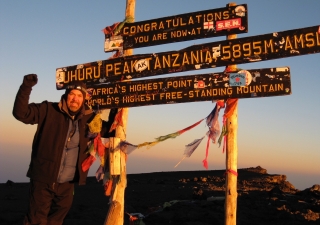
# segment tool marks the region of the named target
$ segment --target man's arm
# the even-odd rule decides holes
[[[16,119],[20,121],[28,124],[32,124],[37,123],[37,119],[35,115],[35,104],[29,104],[29,99],[31,92],[33,86],[37,84],[38,79],[36,74],[29,74],[24,76],[23,81],[17,93],[14,104],[13,109],[13,115]]]

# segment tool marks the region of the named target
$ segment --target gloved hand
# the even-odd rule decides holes
[[[37,84],[38,80],[37,75],[35,74],[28,74],[24,76],[23,81],[23,85],[30,87],[32,87]]]

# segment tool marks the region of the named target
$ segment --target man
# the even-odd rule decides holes
[[[82,172],[81,165],[87,156],[86,152],[89,139],[87,136],[87,124],[93,119],[94,114],[85,103],[86,91],[86,87],[84,83],[77,81],[68,85],[59,103],[44,101],[41,103],[29,103],[29,98],[33,86],[37,84],[38,79],[36,74],[29,74],[24,76],[22,84],[19,89],[14,103],[13,114],[16,119],[26,124],[37,124],[37,129],[33,141],[32,147],[31,160],[27,174],[30,179],[29,208],[24,220],[24,224],[56,225],[62,223],[70,208],[73,200],[74,183],[77,182],[81,185],[85,184],[88,171]]]

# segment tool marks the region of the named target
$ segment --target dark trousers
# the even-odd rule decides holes
[[[36,181],[32,180],[30,181],[29,198],[29,206],[27,214],[24,220],[24,225],[61,225],[70,208],[72,204],[73,198],[74,184],[68,182],[60,184],[59,183],[51,184],[51,185]]]

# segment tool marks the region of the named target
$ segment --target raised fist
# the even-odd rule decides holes
[[[38,79],[36,74],[27,74],[29,75],[25,75],[23,81],[23,85],[30,87],[32,87],[37,84],[38,80]]]

